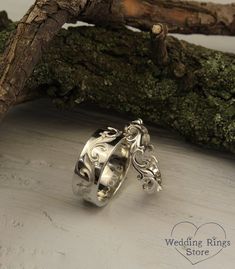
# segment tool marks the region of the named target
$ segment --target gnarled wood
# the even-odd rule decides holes
[[[68,1],[56,0],[36,0],[35,4],[33,5],[19,23],[15,33],[10,42],[10,43],[3,56],[0,72],[1,76],[0,81],[0,120],[12,105],[18,102],[17,99],[20,94],[21,96],[26,81],[31,74],[33,69],[51,40],[61,28],[63,24],[67,22],[71,16],[77,16],[83,9],[88,8],[91,1],[87,0],[72,0]]]
[[[191,34],[195,33],[215,35],[235,35],[235,3],[228,4],[224,4],[189,1],[165,0],[147,0],[143,1],[137,0],[124,0],[125,11],[124,15],[125,21],[128,24],[144,30],[149,29],[154,23],[163,22],[168,26],[170,32],[175,33]]]
[[[235,126],[234,122],[235,112],[234,108],[235,70],[235,55],[215,51],[181,41],[169,36],[165,39],[169,64],[163,66],[153,59],[153,55],[156,54],[156,47],[151,45],[150,34],[133,32],[124,28],[116,30],[97,27],[79,27],[62,30],[53,40],[50,46],[43,56],[27,83],[27,88],[36,93],[39,89],[61,107],[69,108],[77,103],[83,102],[94,104],[130,115],[134,118],[140,117],[149,122],[173,129],[189,140],[196,144],[219,149],[224,149],[235,152]]]
[[[0,120],[10,107],[13,104],[17,102],[17,98],[21,93],[27,79],[31,74],[33,69],[40,58],[43,51],[48,43],[66,21],[68,16],[66,11],[62,10],[54,0],[39,0],[29,10],[19,23],[15,33],[10,42],[10,43],[3,56],[3,61],[1,64],[0,93]]]
[[[89,12],[81,14],[79,17],[80,20],[96,24],[98,23],[103,24],[109,21],[117,23],[127,24],[131,26],[136,27],[142,30],[151,30],[152,25],[160,22],[166,24],[168,27],[170,33],[177,33],[190,34],[195,33],[217,35],[235,35],[235,3],[227,4],[221,4],[204,2],[188,1],[166,0],[123,0],[123,2],[116,0],[112,0],[108,1],[101,1],[96,3],[95,8],[89,10]]]
[[[15,35],[12,39],[2,59],[0,72],[1,76],[0,81],[0,120],[12,105],[17,102],[17,98],[21,93],[27,79],[31,74],[35,65],[41,57],[42,52],[64,23],[73,20],[80,19],[99,24],[124,23],[144,29],[148,29],[155,23],[163,22],[167,24],[171,32],[192,33],[190,32],[221,34],[234,34],[235,30],[235,7],[233,4],[223,5],[208,3],[208,4],[203,3],[168,0],[148,0],[144,1],[134,0],[109,0],[105,1],[89,0],[37,0],[20,22],[17,28]]]

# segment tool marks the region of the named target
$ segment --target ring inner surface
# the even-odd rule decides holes
[[[125,178],[129,165],[129,155],[130,155],[128,146],[122,141],[115,149],[112,153],[107,162],[100,176],[100,180],[99,180],[97,196],[98,196],[98,200],[103,202],[108,199],[111,198],[121,185],[121,184]]]

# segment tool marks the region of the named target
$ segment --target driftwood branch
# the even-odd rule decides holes
[[[91,12],[80,15],[78,19],[96,24],[97,22],[101,22],[109,20],[125,24],[136,27],[140,29],[149,31],[151,29],[152,25],[161,22],[167,25],[170,33],[178,33],[189,34],[196,33],[214,35],[235,35],[235,3],[224,4],[190,1],[168,0],[123,0],[123,4],[120,8],[120,0],[113,0],[112,2],[108,1],[102,1],[97,4],[95,9],[92,9]]]
[[[0,81],[0,119],[3,117],[11,106],[18,102],[17,99],[20,95],[23,95],[23,91],[26,81],[31,74],[33,69],[48,45],[48,44],[61,28],[63,24],[70,20],[70,18],[78,16],[79,13],[88,9],[91,2],[90,0],[72,0],[68,1],[56,0],[36,0],[35,4],[33,5],[19,23],[17,27],[14,35],[10,41],[8,46],[2,58],[0,73],[1,74]]]
[[[161,22],[166,23],[171,32],[180,32],[189,33],[194,32],[220,34],[234,34],[234,13],[235,8],[233,4],[221,5],[209,3],[205,4],[194,2],[167,0],[148,0],[144,1],[134,0],[125,0],[121,1],[117,0],[100,1],[84,0],[36,0],[35,4],[33,5],[19,23],[15,34],[12,38],[8,47],[2,57],[0,72],[1,76],[0,81],[0,119],[4,116],[10,107],[16,103],[18,96],[22,94],[26,80],[31,74],[46,47],[65,22],[74,21],[79,19],[97,24],[108,24],[112,23],[133,25],[142,29],[150,29],[152,25]]]
[[[27,79],[30,75],[35,65],[39,60],[46,45],[60,29],[67,19],[67,13],[63,10],[61,10],[55,1],[51,1],[38,1],[38,3],[34,4],[28,12],[19,23],[15,33],[10,43],[3,56],[3,60],[1,64],[0,93],[0,117],[3,116],[12,105],[17,102],[17,98],[21,93]]]
[[[163,0],[148,0],[144,1],[134,0],[110,0],[106,1],[86,0],[37,0],[18,24],[13,35],[8,42],[8,46],[0,44],[0,49],[6,46],[5,52],[1,55],[0,78],[0,120],[4,116],[11,106],[38,95],[38,89],[42,89],[57,102],[64,104],[77,102],[82,98],[89,102],[94,102],[100,105],[104,104],[119,111],[129,111],[135,116],[140,116],[152,122],[175,129],[192,141],[198,143],[234,151],[234,127],[231,123],[234,116],[234,56],[212,51],[170,38],[166,38],[168,28],[170,32],[187,33],[221,34],[235,35],[235,7],[233,3],[225,5],[187,1]],[[79,31],[74,34],[71,30],[67,32],[61,31],[60,35],[53,41],[64,22],[71,22],[81,20],[104,26],[111,26],[128,24],[151,32],[151,38],[147,37],[142,33],[133,33],[124,29],[114,30],[105,30],[98,27]],[[9,22],[3,13],[2,28],[7,35]],[[156,31],[159,27],[152,27],[158,23],[161,27],[160,32]],[[85,48],[81,42],[86,39]],[[2,41],[4,44],[7,38],[3,37]],[[76,44],[70,37],[76,38]]]
[[[125,18],[126,22],[131,25],[143,29],[147,29],[157,22],[163,22],[168,25],[169,32],[189,34],[195,33],[221,35],[235,35],[235,3],[227,4],[210,3],[191,1],[163,0],[147,0],[143,1],[133,0],[126,0],[128,11],[128,4],[137,2],[140,6],[140,9],[136,11],[141,15],[135,17],[135,10],[131,13],[126,12]]]
[[[234,98],[235,80],[235,55],[215,51],[181,41],[171,37],[166,37],[165,44],[168,64],[163,66],[153,60],[152,56],[155,52],[155,48],[151,44],[151,33],[137,33],[121,28],[114,30],[97,27],[80,27],[60,31],[53,40],[34,70],[33,74],[27,82],[25,89],[32,93],[36,92],[49,97],[60,107],[69,107],[81,102],[92,104],[129,114],[132,118],[140,117],[149,122],[173,129],[192,142],[212,148],[223,149],[235,152]]]

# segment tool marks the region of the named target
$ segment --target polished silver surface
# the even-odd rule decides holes
[[[107,204],[112,197],[117,191],[125,179],[131,162],[139,174],[138,178],[142,183],[143,189],[149,193],[161,190],[161,176],[157,164],[157,159],[151,153],[153,148],[150,142],[150,137],[146,128],[143,124],[142,120],[139,119],[130,123],[129,125],[125,127],[123,132],[111,127],[107,127],[107,129],[98,129],[87,142],[84,147],[75,168],[75,174],[73,178],[73,190],[75,194],[80,195],[83,199],[101,207]]]
[[[93,203],[98,206],[104,206],[118,189],[125,178],[130,162],[130,150],[123,133],[113,128],[109,127],[106,130],[98,129],[87,142],[75,167],[75,175],[73,181],[73,192],[82,196],[86,200]]]
[[[147,129],[143,124],[143,120],[139,119],[134,121],[128,126],[124,130],[124,134],[126,138],[127,142],[130,146],[131,158],[132,164],[139,174],[138,178],[142,183],[143,188],[146,192],[151,193],[162,190],[162,182],[161,175],[160,171],[158,167],[158,162],[156,158],[153,154],[154,147],[150,142],[150,136]]]

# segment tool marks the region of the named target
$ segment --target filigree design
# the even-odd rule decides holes
[[[94,178],[95,173],[95,169],[100,168],[103,163],[107,160],[108,156],[108,143],[112,141],[122,133],[120,131],[116,129],[111,127],[107,127],[107,129],[102,131],[99,133],[99,137],[97,137],[91,141],[89,141],[86,147],[86,151],[79,161],[78,162],[76,167],[75,170],[76,173],[81,175],[86,181],[83,180],[81,183],[82,184],[81,188],[88,188],[92,182]]]
[[[102,136],[104,138],[115,138],[121,135],[122,133],[122,132],[112,127],[107,127],[107,129],[101,132],[100,131],[100,136]]]
[[[88,146],[87,154],[91,162],[97,165],[108,157],[104,154],[102,153],[107,152],[108,147],[108,143],[112,141],[122,133],[120,131],[116,129],[111,127],[107,127],[107,129],[99,133],[100,136],[89,143],[89,148]]]
[[[127,141],[130,145],[130,149],[132,156],[132,163],[134,167],[139,173],[138,179],[142,182],[143,189],[147,192],[151,193],[155,191],[155,190],[159,191],[162,189],[161,184],[162,183],[160,171],[157,164],[158,162],[155,156],[152,154],[153,150],[153,145],[150,144],[150,137],[147,129],[143,125],[143,120],[139,119],[131,122],[129,126],[125,127],[124,132]]]

